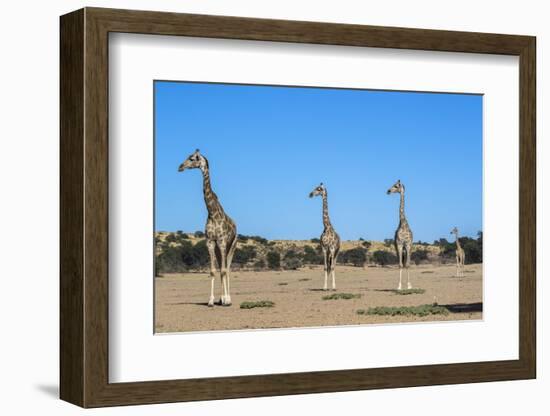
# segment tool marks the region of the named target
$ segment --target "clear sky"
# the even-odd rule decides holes
[[[441,237],[451,239],[450,230],[456,225],[463,235],[475,236],[482,227],[482,96],[476,95],[234,85],[156,81],[155,87],[155,227],[157,231],[187,231],[204,230],[207,214],[202,192],[202,177],[199,170],[177,172],[178,167],[197,147],[209,161],[213,188],[227,213],[234,219],[241,234],[262,236],[269,239],[307,239],[319,236],[322,231],[321,198],[308,199],[309,192],[322,181],[327,187],[331,221],[342,239],[382,240],[393,237],[398,223],[399,195],[386,195],[387,189],[399,178],[406,187],[405,211],[415,240],[432,241]]]

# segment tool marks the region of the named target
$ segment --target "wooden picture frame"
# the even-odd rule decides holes
[[[536,43],[535,37],[522,36],[305,22],[93,8],[85,8],[60,17],[60,59],[61,73],[60,110],[61,154],[60,339],[60,395],[62,399],[83,407],[92,407],[313,393],[536,378],[536,188],[535,97]],[[108,383],[108,171],[108,34],[114,32],[285,42],[510,55],[519,56],[520,181],[519,192],[520,207],[519,334],[519,359],[515,360],[348,370],[124,383]]]

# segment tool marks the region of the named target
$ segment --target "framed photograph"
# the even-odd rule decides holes
[[[91,8],[61,16],[61,211],[60,398],[83,407],[93,407],[524,379],[536,377],[535,37]]]

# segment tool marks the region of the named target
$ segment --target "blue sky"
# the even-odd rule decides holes
[[[482,227],[482,96],[476,95],[235,85],[155,81],[155,227],[157,231],[203,231],[207,214],[203,199],[201,174],[199,169],[178,173],[177,168],[197,147],[209,159],[213,187],[226,211],[236,222],[239,233],[275,239],[307,239],[319,236],[322,231],[321,198],[308,199],[309,192],[322,181],[327,186],[331,221],[342,238],[376,240],[393,237],[398,221],[399,195],[386,195],[386,190],[399,178],[406,187],[406,214],[416,240],[431,241],[440,237],[452,239],[449,233],[454,226],[460,227],[461,234],[474,236]]]

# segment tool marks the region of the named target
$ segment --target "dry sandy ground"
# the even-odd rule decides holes
[[[455,266],[421,266],[411,268],[411,280],[413,287],[426,290],[424,294],[399,295],[392,290],[397,287],[398,269],[371,267],[365,269],[352,267],[337,266],[337,291],[322,292],[323,272],[321,268],[310,269],[306,268],[296,271],[267,271],[263,272],[237,271],[232,273],[231,294],[233,305],[228,307],[216,305],[210,309],[206,303],[209,297],[210,279],[206,273],[169,274],[155,279],[155,332],[172,332],[293,327],[305,327],[445,320],[464,320],[481,319],[482,293],[482,264],[466,265],[464,278],[454,278]],[[435,302],[448,307],[453,312],[448,315],[433,315],[424,317],[410,316],[398,316],[358,315],[356,310],[379,306],[416,306]],[[275,306],[270,308],[239,309],[240,302],[267,300],[274,301]],[[361,294],[359,299],[322,300],[323,296],[334,293],[346,293]],[[220,280],[216,278],[216,297],[220,292]]]

